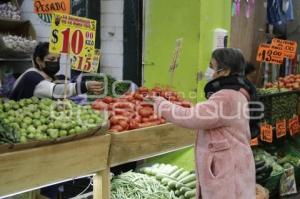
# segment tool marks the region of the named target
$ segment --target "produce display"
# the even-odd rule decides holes
[[[154,112],[154,108],[152,103],[145,101],[145,97],[153,95],[157,96],[161,96],[175,104],[188,108],[192,106],[190,103],[182,100],[180,96],[175,92],[168,89],[163,90],[163,89],[157,87],[152,89],[141,87],[135,92],[123,94],[120,98],[104,97],[106,98],[96,100],[92,105],[92,108],[98,110],[108,110],[110,113],[110,130],[117,132],[119,132],[158,125],[166,123],[164,118],[159,118]]]
[[[54,139],[65,136],[83,133],[100,126],[104,120],[103,114],[90,108],[90,106],[80,106],[71,101],[61,101],[59,102],[48,99],[39,99],[35,97],[28,99],[24,99],[17,102],[11,100],[0,104],[0,139],[1,143],[17,143],[19,142],[24,143],[29,141]]]
[[[267,152],[262,149],[253,149],[254,157],[256,161],[263,161],[267,164],[265,165],[268,166],[272,167],[272,171],[271,176],[275,176],[283,173],[283,167],[276,161],[278,160],[277,157],[273,156]]]
[[[269,88],[276,87],[282,89],[280,88],[285,88],[291,90],[299,90],[300,88],[300,74],[295,75],[293,74],[292,74],[285,77],[279,77],[279,81],[277,82],[272,83],[268,83],[264,86],[267,88]]]
[[[170,190],[174,192],[176,197],[180,199],[186,199],[195,198],[196,192],[196,174],[193,172],[187,171],[182,168],[179,168],[176,166],[171,165],[167,164],[156,164],[152,166],[140,169],[140,173],[141,172],[150,176],[153,176],[158,180],[166,187]]]
[[[143,174],[132,172],[131,171],[122,174],[113,178],[111,184],[111,198],[114,199],[177,199],[172,191],[170,191],[157,180],[153,177]]]
[[[16,20],[20,20],[21,18],[21,13],[18,7],[14,5],[10,2],[6,3],[1,3],[0,1],[0,17],[10,19]]]
[[[292,118],[296,113],[297,115],[298,99],[298,93],[285,92],[282,89],[280,93],[277,88],[269,88],[267,89],[261,89],[258,91],[260,100],[264,105],[264,120],[268,122],[270,124],[274,126],[275,125],[277,121],[284,119],[288,120]]]
[[[2,39],[4,43],[5,47],[18,52],[22,52],[26,54],[30,54],[33,53],[34,50],[36,45],[37,45],[37,41],[14,35],[2,35]]]

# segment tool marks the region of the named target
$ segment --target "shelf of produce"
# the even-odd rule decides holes
[[[94,178],[95,190],[99,193],[93,198],[100,199],[104,198],[103,195],[106,191],[103,186],[107,187],[103,181],[107,178],[107,164],[111,136],[108,134],[104,135],[95,136],[70,142],[18,151],[0,154],[0,196],[2,196],[31,189],[44,186],[48,184],[54,183],[78,177],[92,174],[96,174]],[[106,176],[102,177],[101,174],[105,174]]]
[[[165,125],[156,126],[142,129],[138,129],[130,131],[124,132],[115,133],[111,133],[111,145],[109,157],[109,164],[111,167],[134,161],[145,159],[155,156],[174,151],[188,147],[194,145],[195,139],[195,134],[193,130],[191,130],[179,127],[173,124],[163,124]]]

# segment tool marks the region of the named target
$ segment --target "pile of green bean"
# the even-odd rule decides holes
[[[148,176],[144,174],[134,173],[136,172],[129,171],[113,178],[112,180],[111,187],[111,198],[114,199],[177,199],[173,191],[170,191],[165,187],[158,181],[153,177]]]

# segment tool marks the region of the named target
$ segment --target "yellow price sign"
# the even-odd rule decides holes
[[[83,71],[90,73],[97,73],[100,61],[101,56],[101,52],[100,49],[95,49],[94,52],[94,54],[91,59],[90,57],[84,59],[86,60],[85,63],[86,63],[83,68],[84,69]],[[81,65],[80,61],[81,62],[82,60],[77,57],[79,56],[73,55],[71,55],[70,61],[72,68],[77,68],[75,67]]]
[[[49,51],[52,53],[65,53],[71,55],[72,59],[76,59],[75,64],[71,64],[73,69],[87,72],[91,71],[92,65],[92,61],[94,54],[95,45],[96,29],[96,21],[91,19],[68,15],[56,13],[52,17],[51,31]]]

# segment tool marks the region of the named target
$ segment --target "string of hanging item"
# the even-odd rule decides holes
[[[250,18],[252,16],[254,8],[255,8],[255,0],[244,0],[245,1],[247,5],[246,4],[246,9],[245,14],[246,18]],[[242,0],[232,0],[232,16],[240,16],[241,8],[241,2]]]

